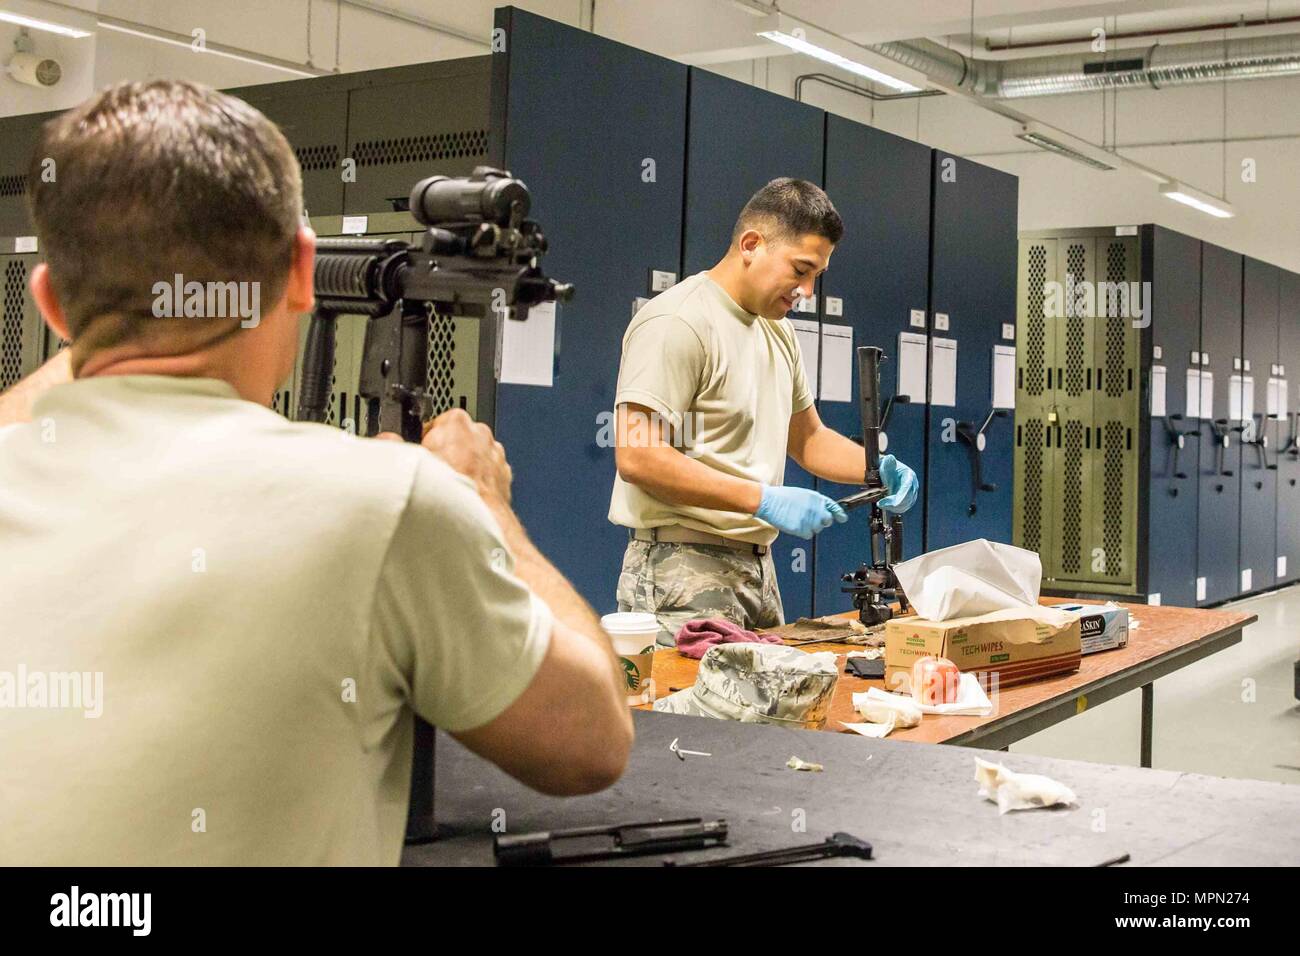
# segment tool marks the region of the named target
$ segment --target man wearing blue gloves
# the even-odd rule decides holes
[[[813,183],[788,178],[771,181],[750,199],[738,218],[726,256],[712,269],[690,277],[643,305],[625,332],[617,391],[617,469],[608,518],[631,531],[617,590],[618,609],[656,614],[660,643],[671,645],[682,623],[700,617],[723,617],[747,629],[783,624],[782,606],[769,547],[779,531],[807,538],[848,517],[834,501],[814,490],[782,486],[787,454],[812,474],[836,483],[861,484],[866,476],[864,448],[825,426],[816,411],[791,322],[785,317],[800,297],[811,296],[844,227],[828,196]],[[879,473],[890,494],[878,503],[885,511],[904,512],[915,502],[918,488],[914,472],[891,456],[882,456]]]

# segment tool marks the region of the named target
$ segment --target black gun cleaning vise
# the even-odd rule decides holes
[[[869,528],[871,564],[864,563],[856,571],[842,575],[842,592],[851,594],[860,622],[869,627],[882,624],[895,615],[890,602],[897,600],[902,612],[908,609],[907,599],[893,570],[893,565],[902,561],[903,526],[901,516],[895,514],[888,516],[876,504],[889,494],[879,473],[879,443],[883,425],[880,403],[879,365],[883,358],[883,350],[873,346],[861,346],[856,349],[859,373],[860,407],[866,463],[864,489],[837,502],[847,511],[866,505],[870,506]]]

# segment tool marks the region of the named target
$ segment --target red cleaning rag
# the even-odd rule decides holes
[[[729,620],[721,618],[694,619],[685,623],[677,633],[675,639],[677,648],[682,655],[696,659],[702,658],[710,646],[726,643],[742,643],[751,642],[777,644],[783,643],[780,637],[772,635],[760,635],[745,629]]]

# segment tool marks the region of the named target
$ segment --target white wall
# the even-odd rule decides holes
[[[805,87],[805,100],[829,110],[1015,173],[1021,178],[1021,229],[1154,221],[1300,271],[1300,95],[1300,78],[1240,82],[1227,85],[1227,197],[1238,210],[1235,219],[1217,220],[1161,198],[1154,183],[1123,171],[1101,173],[1030,147],[1013,137],[1009,122],[951,96],[879,104],[814,83]],[[381,0],[481,42],[401,22],[324,0],[101,0],[97,8],[113,16],[146,22],[186,35],[201,27],[212,40],[300,63],[308,61],[307,10],[311,4],[311,63],[325,70],[338,66],[343,72],[485,53],[495,0]],[[1122,153],[1216,195],[1222,189],[1224,88],[1222,84],[1106,95],[1104,134],[1109,145],[1113,133]],[[60,108],[81,100],[93,88],[124,79],[177,75],[224,87],[287,79],[284,72],[101,30],[96,38],[72,42],[39,34],[39,49],[57,51],[68,73],[57,93],[35,90],[0,76],[0,115]],[[660,53],[683,49],[683,37],[718,37],[739,44],[754,21],[721,0],[595,0],[594,24],[598,33]],[[1018,100],[1018,109],[1098,143],[1104,138],[1102,94]],[[815,60],[779,55],[712,65],[708,69],[791,96],[796,75],[822,70]],[[518,6],[578,27],[590,24],[591,0],[520,0]],[[1257,182],[1242,182],[1241,159],[1256,161]],[[0,28],[0,53],[6,60],[15,30]],[[83,7],[95,8],[96,0],[78,0]]]

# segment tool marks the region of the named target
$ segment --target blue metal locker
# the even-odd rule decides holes
[[[1151,327],[1144,359],[1148,392],[1159,391],[1165,413],[1161,414],[1157,404],[1149,418],[1148,431],[1150,458],[1146,521],[1150,533],[1138,535],[1139,575],[1146,569],[1146,583],[1137,587],[1158,603],[1192,608],[1196,601],[1196,576],[1199,437],[1199,421],[1186,418],[1188,397],[1187,376],[1192,354],[1200,352],[1201,281],[1201,241],[1157,226],[1144,228],[1144,273],[1151,283]],[[1163,376],[1163,390],[1153,381],[1157,376]]]
[[[1279,377],[1282,383],[1283,398],[1279,426],[1277,521],[1277,550],[1279,577],[1278,584],[1300,580],[1300,445],[1297,437],[1300,385],[1300,274],[1283,272],[1280,282],[1279,309]]]
[[[711,268],[725,255],[736,218],[751,195],[773,178],[788,176],[822,184],[824,112],[788,98],[692,67],[690,81],[682,277]],[[787,621],[812,613],[813,553],[812,543],[782,534],[774,544],[773,553]],[[814,478],[791,461],[786,464],[785,485],[812,488]],[[643,79],[636,83],[637,96],[649,83]],[[813,320],[816,315],[796,315]]]
[[[1247,256],[1244,260],[1243,281],[1241,373],[1243,378],[1242,441],[1241,455],[1239,572],[1242,592],[1269,589],[1276,583],[1277,528],[1277,422],[1269,416],[1267,401],[1269,385],[1278,363],[1278,312],[1281,269]]]
[[[1201,384],[1197,574],[1197,605],[1226,601],[1240,593],[1239,564],[1241,435],[1229,420],[1230,400],[1229,389],[1235,358],[1240,358],[1242,319],[1242,256],[1209,243],[1202,243],[1202,302],[1199,364],[1202,378]]]
[[[933,155],[930,278],[931,351],[927,437],[925,549],[931,551],[976,538],[1007,542],[1011,541],[1014,432],[1012,416],[993,415],[993,349],[999,345],[1014,346],[1016,309],[1018,182],[1016,177],[937,150]],[[956,377],[951,401],[944,395],[947,364],[955,348]],[[974,463],[979,465],[977,482]]]
[[[598,611],[612,611],[627,532],[606,520],[615,469],[613,446],[600,440],[604,418],[612,412],[621,345],[635,297],[648,294],[648,269],[677,270],[680,257],[687,68],[675,62],[508,7],[497,12],[497,26],[506,28],[506,53],[496,53],[492,157],[526,182],[532,194],[532,216],[545,226],[551,246],[544,265],[548,274],[577,286],[572,302],[559,306],[560,348],[553,388],[501,384],[496,393],[495,427],[514,468],[514,506],[535,542]]]
[[[881,396],[897,396],[899,334],[925,336],[929,265],[930,147],[837,116],[827,114],[825,187],[845,222],[846,231],[822,283],[822,296],[842,298],[843,316],[824,315],[823,322],[853,327],[853,346],[874,345],[883,348],[887,360],[881,365]],[[832,526],[815,538],[815,608],[818,615],[843,610],[850,605],[842,591],[840,577],[870,559],[867,509],[859,509],[846,524]],[[925,394],[911,395],[912,403],[890,404],[886,426],[887,450],[925,479]],[[821,401],[819,411],[824,423],[843,434],[861,438],[856,361],[853,363],[851,401]],[[925,495],[904,516],[904,552],[908,558],[923,551]],[[857,488],[818,481],[819,490],[835,499],[851,493]],[[919,328],[912,320],[918,312]]]

